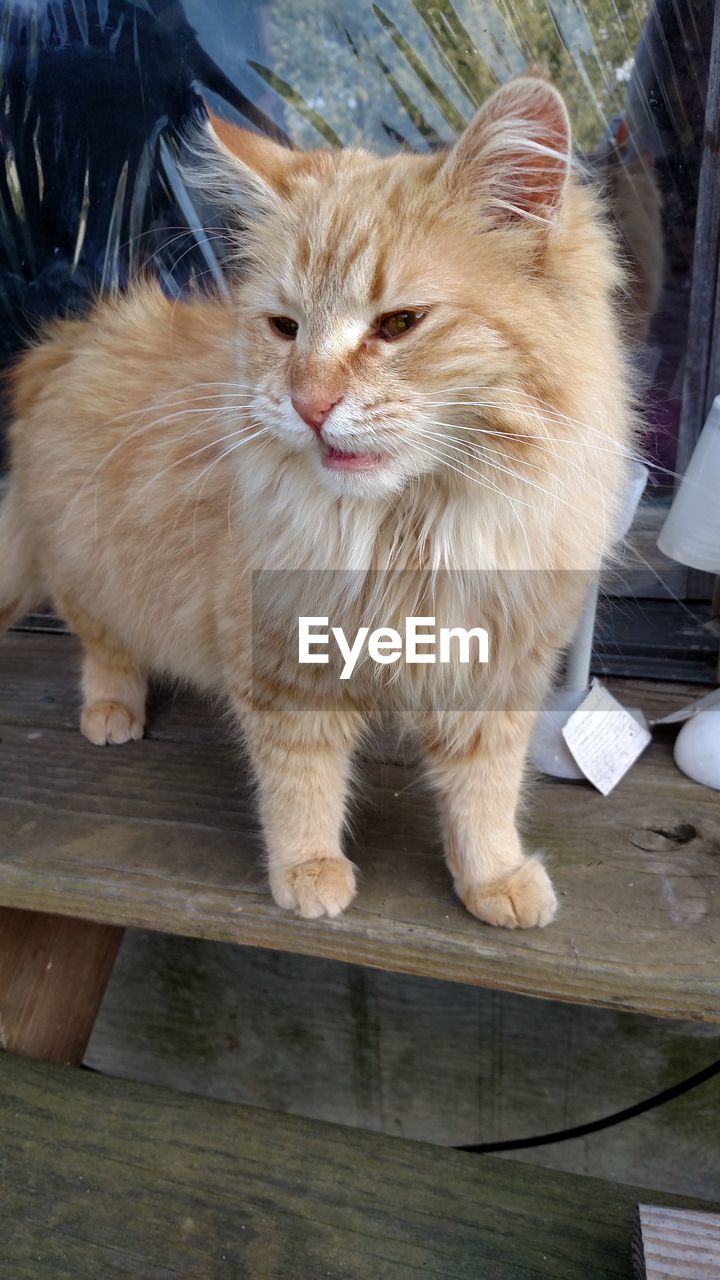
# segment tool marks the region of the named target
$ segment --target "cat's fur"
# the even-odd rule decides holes
[[[363,727],[380,709],[408,717],[420,732],[440,802],[447,859],[460,898],[482,920],[511,927],[548,924],[557,902],[542,862],[524,855],[514,821],[533,714],[548,687],[558,651],[572,635],[586,589],[582,571],[595,569],[608,550],[633,427],[612,300],[619,281],[615,252],[593,194],[569,172],[569,123],[559,94],[531,76],[499,89],[448,154],[378,158],[361,151],[299,155],[225,125],[196,143],[200,182],[242,216],[238,279],[230,299],[196,298],[172,303],[150,282],[99,306],[87,320],[56,323],[13,371],[12,482],[0,515],[0,625],[48,596],[85,645],[82,729],[98,745],[143,736],[147,674],[157,671],[228,696],[242,726],[256,778],[274,900],[307,916],[339,913],[355,895],[355,873],[340,847],[352,753]],[[486,625],[496,640],[488,669],[389,668],[361,673],[349,692],[319,683],[324,668],[294,668],[300,584],[311,582],[323,615],[341,607],[361,623],[378,580],[386,626],[423,609]],[[327,443],[346,452],[383,454],[383,466],[358,473],[326,469],[327,447],[292,407],[290,394],[301,404],[319,398],[335,405],[322,428]],[[251,645],[250,569],[354,570],[348,577],[274,575],[265,586]],[[428,311],[417,327],[390,343],[375,337],[378,316],[406,308]],[[300,326],[294,343],[272,330],[268,316],[291,316]],[[474,710],[453,709],[464,681]]]

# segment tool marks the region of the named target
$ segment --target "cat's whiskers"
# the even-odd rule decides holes
[[[643,567],[652,574],[674,602],[678,604],[695,624],[701,624],[707,626],[708,624],[691,610],[685,601],[676,594],[668,582],[651,562],[640,551],[637,546],[630,541],[629,534],[619,539],[642,563]]]
[[[560,495],[520,474],[509,467],[505,467],[496,462],[480,456],[476,461],[485,461],[494,469],[510,476],[522,484],[537,490],[550,498],[560,502],[579,514],[579,510],[568,503]],[[446,447],[454,449],[456,456],[460,457],[464,456],[463,450],[458,446],[453,444],[444,434],[437,432],[424,432],[428,436],[441,441]],[[482,449],[483,445],[476,445],[477,448]],[[441,423],[438,425],[450,425]]]
[[[138,489],[132,495],[134,501],[152,485],[156,483],[164,476],[177,467],[201,455],[217,445],[221,445],[226,441],[240,436],[247,428],[246,423],[242,426],[217,438],[207,442],[198,448],[175,459],[166,467],[157,472]],[[206,421],[210,421],[214,417],[226,411],[224,410],[216,410]],[[193,477],[188,483],[192,483],[197,477]],[[193,435],[195,431],[186,434]]]
[[[202,242],[198,242],[194,231],[187,228],[183,231],[180,231],[154,249],[138,268],[140,272],[144,271],[149,265],[151,261],[159,255],[167,251],[173,243],[184,238],[191,237],[192,243],[189,247],[173,265],[169,272],[171,277],[184,256],[193,249],[198,248]],[[212,232],[202,227],[204,242],[218,239],[227,238],[227,233],[221,229]],[[142,234],[148,234],[152,233],[153,228],[148,232]],[[170,230],[174,228],[166,228]]]
[[[517,388],[494,383],[491,387],[473,386],[459,386],[434,393],[428,393],[427,397],[431,404],[440,407],[460,407],[493,408],[522,415],[529,413],[543,424],[546,417],[565,422],[569,425],[605,438],[605,433],[601,428],[586,421],[577,419],[563,412],[540,397],[519,401]],[[452,395],[466,390],[486,393],[482,400],[454,400],[438,401],[435,397],[439,395]],[[506,393],[512,398],[505,401],[490,400],[486,397],[488,390],[492,393]]]
[[[641,456],[630,451],[616,449],[572,436],[564,437],[552,437],[544,434],[536,438],[527,432],[510,432],[503,429],[493,429],[474,426],[465,428],[497,438],[522,441],[528,443],[558,444],[573,447],[579,447],[593,450],[630,461],[645,462]],[[456,405],[484,409],[513,410],[519,413],[525,413],[515,405],[498,402],[485,402],[451,401],[444,404],[438,403],[431,407],[436,408],[447,408]],[[654,468],[676,477],[677,473],[661,467]]]
[[[579,439],[575,436],[561,437],[552,437],[543,434],[539,439],[544,444],[554,443],[575,448],[583,448],[642,465],[649,465],[653,471],[671,479],[680,480],[684,474],[664,466],[655,460],[648,462],[647,458],[637,451],[617,449],[588,440]],[[525,413],[526,409],[513,403],[484,401],[464,401],[433,402],[432,408],[468,407]],[[544,415],[597,434],[603,435],[601,430],[591,424],[572,418],[548,406],[542,409],[540,416]],[[493,436],[500,439],[504,438],[536,443],[528,432],[511,433],[501,429],[496,430],[475,426],[462,428]],[[563,461],[570,465],[576,465],[564,453]]]
[[[627,451],[611,449],[598,445],[593,441],[582,441],[573,436],[569,439],[564,441],[557,441],[566,445],[566,451],[563,455],[563,464],[570,465],[582,473],[582,468],[567,455],[567,448],[571,448],[576,444],[601,452],[620,457],[624,460],[641,463],[645,460]],[[543,407],[538,409],[538,405],[531,404],[530,408],[533,413],[538,415],[541,422],[544,415],[580,428],[599,433],[599,429],[561,413],[540,399],[539,405]],[[601,485],[599,491],[602,508],[602,545],[606,547],[608,528],[605,498]],[[473,402],[462,401],[458,402],[446,402],[447,406],[456,403],[463,406],[469,403],[482,408],[493,407],[492,402]],[[523,413],[528,411],[518,406],[516,402],[501,404],[503,408]],[[561,498],[559,500],[577,515],[583,515],[578,509]],[[513,389],[498,385],[497,390],[513,393]],[[543,443],[549,443],[551,437],[544,433],[541,438]],[[498,438],[502,438],[505,432],[501,431],[496,433]],[[495,401],[495,407],[501,407]],[[483,435],[482,429],[478,429]],[[527,438],[525,435],[519,438]]]
[[[182,416],[183,412],[203,412],[207,407],[206,402],[199,408],[192,408],[201,401],[205,402],[216,399],[226,399],[231,391],[247,392],[248,397],[255,393],[251,384],[238,384],[219,381],[204,383],[191,384],[186,388],[178,388],[169,395],[178,398],[169,399],[164,397],[154,403],[138,409],[129,410],[102,420],[102,425],[105,429],[129,418],[137,417],[155,409],[179,410],[176,416]],[[120,440],[115,448],[119,449],[142,432],[167,421],[167,417],[163,416],[148,423],[144,422],[134,431]],[[217,386],[227,388],[221,392],[187,395],[200,386]],[[101,459],[99,466],[103,465],[105,459]]]
[[[195,232],[189,228],[188,224],[168,224],[161,229],[165,232],[175,232],[180,233],[161,244],[156,252],[161,252],[176,239],[186,236],[194,236]],[[135,233],[124,241],[119,244],[118,251],[122,251],[131,244],[153,235],[157,236],[160,232],[160,228],[155,226]],[[223,235],[230,237],[226,229],[209,227],[199,228],[204,235],[216,237]]]
[[[487,475],[470,466],[464,454],[458,454],[458,461],[463,465],[457,465],[453,462],[448,461],[447,454],[437,449],[437,446],[430,446],[423,444],[424,453],[447,466],[450,470],[465,478],[473,481],[481,486],[513,503],[518,502],[532,510],[538,510],[533,504],[515,496],[511,497],[502,487],[492,482]],[[444,438],[432,433],[420,431],[421,440]]]
[[[445,427],[452,431],[461,431],[476,434],[496,435],[501,438],[505,433],[486,432],[481,428],[433,419],[424,419],[431,425]],[[499,450],[494,450],[491,446],[480,444],[474,440],[467,446],[471,449],[480,448],[488,454],[497,456],[509,462],[511,460],[506,453]],[[523,457],[513,457],[512,461],[543,474],[548,474],[548,468]],[[578,471],[582,471],[578,464],[569,459],[568,464]]]
[[[454,395],[464,391],[473,391],[483,393],[483,398],[477,401],[465,399],[444,402],[460,406],[477,406],[482,408],[491,406],[495,403],[488,399],[488,394],[497,395],[505,394],[508,398],[497,406],[522,414],[529,412],[538,417],[550,416],[559,418],[574,426],[602,434],[601,429],[588,422],[571,417],[538,396],[531,398],[514,387],[507,385],[496,383],[489,387],[467,385],[450,388],[444,388],[442,392],[429,393],[428,398],[434,402],[437,395]]]
[[[174,274],[178,269],[183,260],[191,253],[195,250],[199,250],[201,242],[193,235],[192,243],[180,255],[169,270],[168,275],[175,285]],[[171,310],[170,327],[171,331],[174,313],[177,303],[183,300],[187,301],[182,292],[178,292],[178,296],[174,299]],[[197,273],[196,279],[209,274],[216,275],[217,268],[209,267]],[[219,232],[212,235],[206,235],[204,243],[222,237]]]
[[[143,424],[134,431],[124,437],[104,455],[83,481],[73,496],[64,513],[64,521],[67,522],[73,515],[77,505],[86,489],[92,483],[97,484],[101,470],[128,444],[134,439],[157,426],[164,424],[176,417],[181,416],[194,412],[206,413],[206,407],[197,410],[187,409],[178,414],[165,415],[147,424]],[[196,425],[200,429],[205,423],[201,423]]]
[[[533,561],[526,530],[521,516],[516,509],[516,502],[536,512],[538,508],[522,499],[510,495],[501,487],[488,482],[488,478],[468,467],[459,468],[448,462],[446,457],[422,443],[421,449],[427,457],[440,462],[451,470],[456,472],[464,478],[468,479],[491,492],[501,497],[510,505],[525,543],[528,556],[528,567],[532,567]]]
[[[196,494],[193,515],[193,551],[196,555],[197,513],[203,490],[209,476],[216,466],[237,451],[240,447],[269,434],[271,430],[266,426],[255,422],[251,424],[255,429],[252,434],[236,439],[228,448],[224,450],[206,466],[203,469],[192,483],[200,483],[200,491]]]
[[[502,471],[523,483],[532,483],[532,481],[527,481],[523,475],[509,467],[504,467],[495,461],[497,457],[503,458],[507,456],[496,449],[489,449],[484,445],[476,443],[469,449],[462,448],[460,444],[448,438],[444,431],[425,431],[425,435],[437,441],[455,457],[461,461],[469,457],[478,463],[485,463],[489,470]],[[535,470],[542,470],[538,466]]]
[[[240,478],[240,470],[238,469],[234,477],[228,493],[227,516],[228,536],[232,541],[233,535],[231,520],[231,513],[234,495],[236,487]],[[260,441],[257,447],[256,453],[263,449],[268,444],[268,438],[270,434],[269,428],[264,437]],[[254,423],[251,425],[259,425]]]
[[[516,401],[503,402],[456,400],[441,401],[436,399],[431,399],[427,407],[434,410],[458,407],[486,410],[491,409],[517,414],[524,417],[531,416],[536,430],[512,433],[502,430],[492,431],[488,428],[486,433],[514,438],[533,445],[540,440],[545,444],[553,446],[564,441],[550,437],[547,431],[547,424],[537,405],[531,403],[520,407]],[[483,428],[476,424],[467,424],[465,429],[481,432]],[[551,451],[557,457],[557,450],[553,447]]]
[[[66,511],[66,519],[71,515],[86,486],[96,479],[98,472],[122,449],[135,439],[148,432],[186,415],[206,412],[209,406],[194,407],[198,400],[227,399],[228,392],[188,397],[183,389],[182,399],[168,403],[161,400],[150,406],[124,412],[109,419],[103,420],[103,426],[108,427],[116,424],[127,418],[136,417],[151,409],[163,407],[174,411],[178,405],[177,411],[164,415],[149,422],[145,422],[120,440],[98,462],[76,492]],[[213,382],[191,384],[188,390],[201,385],[215,385],[240,390],[247,384],[236,384],[220,382]],[[251,399],[255,391],[251,386],[245,397]],[[212,410],[210,414],[221,411],[222,405],[216,410]],[[199,423],[195,429],[200,429],[205,423]]]
[[[197,481],[229,452],[240,445],[256,438],[255,434],[249,435],[244,434],[249,427],[257,426],[257,423],[246,423],[240,428],[214,440],[207,443],[201,448],[174,460],[171,464],[149,478],[141,488],[133,492],[132,497],[134,501],[145,491],[176,467],[207,451],[211,447],[223,444],[228,440],[235,439],[235,443],[230,450],[223,451],[219,457],[212,460],[211,464],[198,475],[194,476],[186,483],[185,488],[186,497],[178,509],[170,532],[173,534],[192,494],[192,487]],[[195,540],[195,518],[194,516],[193,534]],[[261,435],[268,428],[264,428],[256,435]],[[196,499],[195,513],[197,508],[198,495]]]
[[[141,408],[124,411],[109,418],[104,418],[100,421],[105,428],[123,421],[128,418],[137,417],[157,409],[173,409],[193,404],[200,400],[217,398],[221,398],[229,391],[239,390],[254,394],[254,388],[252,384],[233,383],[217,380],[219,381],[190,384],[185,388],[177,388],[170,392],[171,399],[165,396],[151,404],[144,404]],[[228,391],[205,395],[188,395],[187,393],[204,386],[211,387],[224,387]],[[131,437],[125,437],[121,444]]]
[[[184,485],[185,498],[178,507],[171,529],[171,536],[175,531],[182,515],[192,494],[192,486],[198,476],[195,476]],[[175,467],[205,451],[201,449],[177,459],[168,467],[163,469],[150,478],[147,484],[155,483]],[[232,436],[239,434],[242,429],[238,429],[237,433],[229,433],[215,441],[209,443],[205,448],[223,443]],[[195,547],[195,517],[194,515],[193,534],[193,543]],[[198,508],[196,501],[195,513]],[[182,493],[183,489],[177,492]]]
[[[200,408],[187,410],[188,413],[203,413],[207,415],[199,422],[193,423],[189,430],[178,436],[173,436],[173,443],[183,441],[194,435],[199,434],[205,426],[215,418],[221,418],[226,414],[241,416],[247,415],[250,407],[248,403],[228,404],[226,395],[220,397],[225,403],[210,408],[206,405]],[[161,435],[149,443],[149,448],[167,449],[168,440]],[[147,425],[154,427],[166,424],[170,419],[163,419]],[[172,417],[185,417],[185,411],[180,411]]]
[[[479,457],[478,461],[486,461],[488,466],[509,475],[522,484],[527,485],[549,497],[577,515],[583,517],[583,512],[558,493],[553,492],[511,469],[500,466],[497,462]],[[424,436],[441,441],[444,447],[454,449],[454,456],[463,463],[466,456],[459,447],[454,445],[443,435],[439,433],[423,432]],[[603,519],[603,545],[605,545],[607,532],[606,510],[604,500],[601,494]],[[521,502],[532,510],[538,510],[532,504],[525,502],[514,494],[512,501]],[[510,495],[506,494],[500,485],[495,490],[511,501]],[[472,469],[468,469],[470,473],[470,478],[476,479],[478,473]],[[483,476],[486,482],[489,477]]]

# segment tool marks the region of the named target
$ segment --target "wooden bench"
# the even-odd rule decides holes
[[[542,780],[534,786],[526,822],[529,842],[546,850],[563,908],[549,930],[513,933],[487,928],[470,917],[455,899],[441,858],[433,805],[413,764],[382,751],[364,762],[366,789],[351,854],[362,870],[360,895],[342,920],[302,921],[274,907],[265,885],[255,815],[239,756],[216,719],[192,700],[156,694],[145,742],[100,751],[83,741],[77,726],[78,644],[65,633],[14,632],[0,640],[0,1043],[11,1051],[58,1062],[80,1062],[125,926],[316,956],[549,998],[681,1019],[720,1023],[720,807],[716,795],[686,780],[672,765],[670,738],[661,736],[614,794],[605,799],[587,787]],[[675,1198],[136,1086],[27,1062],[0,1054],[0,1238],[15,1278],[132,1276],[349,1277],[471,1276],[484,1280],[629,1276],[630,1239],[637,1200],[687,1205]],[[687,701],[688,690],[637,682],[615,685],[624,701],[656,714]]]
[[[414,1280],[424,1276],[445,1280],[626,1280],[631,1275],[630,1252],[636,1206],[640,1200],[697,1208],[697,1203],[586,1178],[548,1172],[492,1157],[481,1157],[190,1096],[35,1063],[0,1055],[0,1274],[11,1280],[105,1280],[111,1276],[145,1280],[222,1280]]]
[[[78,647],[71,636],[12,633],[0,641],[0,905],[122,926],[133,926],[312,955],[556,999],[683,1019],[720,1022],[720,807],[717,794],[688,780],[673,766],[670,738],[656,742],[612,795],[604,798],[587,786],[543,780],[534,785],[526,821],[528,842],[546,851],[562,904],[557,921],[550,929],[512,932],[484,927],[467,913],[454,896],[440,852],[432,800],[414,768],[392,759],[366,761],[364,802],[356,817],[352,856],[361,868],[361,890],[351,909],[339,920],[304,921],[274,907],[265,883],[254,809],[238,753],[207,709],[182,698],[158,697],[144,742],[100,750],[83,741],[77,726]],[[642,702],[649,713],[681,705],[689,691],[634,682],[619,688],[625,702]]]

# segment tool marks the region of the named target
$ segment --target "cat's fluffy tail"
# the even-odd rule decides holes
[[[19,504],[11,482],[5,494],[0,484],[0,634],[21,616],[38,603],[41,593],[38,587],[30,540],[19,510]]]

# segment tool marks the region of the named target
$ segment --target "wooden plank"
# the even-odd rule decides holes
[[[96,1280],[99,1275],[127,1276],[137,1280],[185,1277],[285,1280],[409,1280],[432,1275],[441,1280],[613,1280],[626,1277],[635,1205],[648,1195],[632,1188],[530,1169],[518,1165],[264,1112],[29,1063],[0,1057],[0,1255],[14,1280]],[[709,1207],[675,1200],[682,1207]]]
[[[653,1205],[640,1204],[633,1239],[633,1259],[637,1280],[716,1280],[720,1273],[720,1215]]]
[[[80,651],[76,639],[66,631],[51,634],[14,630],[0,638],[0,721],[6,724],[24,725],[36,732],[44,727],[78,729],[80,713]],[[171,689],[156,688],[151,697],[149,721],[146,738],[159,741],[229,742],[227,733],[222,730],[219,717],[213,718],[197,699],[175,697]]]
[[[0,704],[0,904],[336,959],[573,1002],[596,1004],[677,1018],[720,1021],[719,933],[720,815],[717,794],[689,781],[673,767],[669,737],[657,742],[613,794],[605,799],[585,785],[539,782],[531,793],[527,816],[528,845],[546,850],[563,906],[557,922],[547,931],[508,932],[481,926],[455,899],[440,854],[432,801],[417,773],[396,762],[367,762],[364,800],[357,814],[352,855],[362,870],[361,892],[351,910],[340,920],[303,921],[274,907],[267,892],[252,801],[238,758],[226,744],[179,736],[103,751],[90,747],[66,721],[62,703],[47,704],[34,721],[39,676],[34,663],[27,676],[32,695],[24,704],[24,682],[17,668],[10,701]],[[46,671],[58,646],[73,646],[69,638],[44,636]]]
[[[0,638],[0,724],[20,726],[34,732],[44,728],[78,730],[80,711],[79,695],[80,653],[77,641],[67,632],[49,635],[15,630]],[[172,689],[156,687],[151,694],[146,740],[158,741],[210,743],[227,746],[230,741],[225,721],[221,715],[213,716],[204,700],[174,693]],[[698,690],[680,682],[654,681],[643,678],[613,678],[607,683],[617,697],[629,705],[642,705],[650,717],[659,717],[698,696]],[[379,753],[377,738],[367,753],[370,759],[396,759],[395,738],[384,734],[380,740],[385,745]],[[651,612],[657,606],[645,605]],[[680,637],[688,639],[684,630]]]
[[[0,908],[0,1047],[11,1052],[56,1063],[81,1064],[123,934],[122,928],[38,913]]]
[[[550,1002],[312,958],[133,930],[127,932],[84,1061],[106,1074],[427,1142],[455,1145],[512,1139],[568,1128],[620,1110],[695,1073],[720,1057],[720,1027]],[[640,1183],[668,1192],[720,1199],[720,1075],[672,1103],[594,1135],[516,1152],[516,1159],[570,1172]]]

